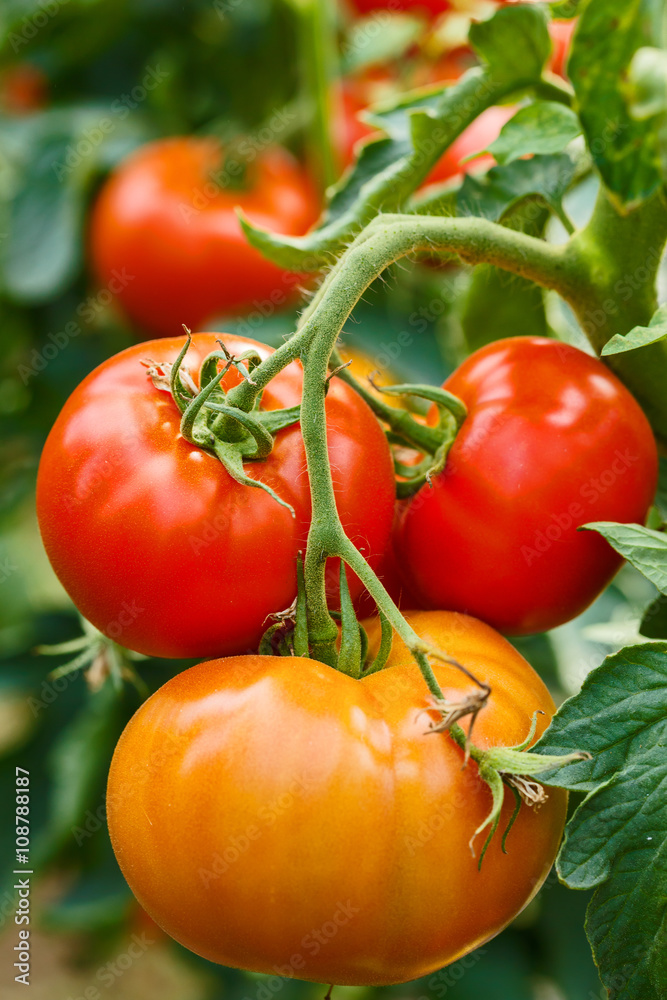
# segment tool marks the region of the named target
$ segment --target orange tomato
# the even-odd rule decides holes
[[[464,768],[462,751],[447,734],[427,734],[430,698],[420,672],[398,641],[386,669],[358,681],[312,659],[249,655],[202,663],[172,678],[139,709],[122,735],[111,765],[107,800],[110,833],[118,861],[139,902],[160,926],[185,946],[212,961],[259,972],[335,984],[385,984],[413,980],[459,958],[499,932],[533,898],[552,865],[565,819],[566,793],[555,789],[538,813],[524,805],[502,851],[499,836],[494,837],[480,869],[468,842],[490,811],[491,795],[472,761]],[[518,743],[527,737],[533,712],[543,710],[537,730],[543,730],[555,707],[545,686],[526,661],[491,627],[463,615],[437,611],[410,616],[419,633],[458,659],[493,688],[475,726],[475,743],[482,748]],[[453,699],[470,690],[471,682],[451,665],[433,666],[446,697]],[[503,830],[515,803],[508,790],[501,820]],[[377,625],[368,624],[372,644],[377,644]]]

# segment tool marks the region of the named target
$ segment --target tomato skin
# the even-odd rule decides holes
[[[221,964],[326,983],[376,985],[407,981],[456,960],[500,931],[536,893],[552,865],[565,821],[566,792],[552,789],[539,813],[523,806],[502,854],[499,835],[491,842],[480,871],[467,843],[490,810],[491,796],[472,762],[463,770],[463,753],[447,735],[426,735],[428,693],[421,675],[401,644],[396,642],[388,668],[359,682],[311,659],[249,656],[200,664],[170,680],[139,709],[121,737],[111,765],[107,801],[110,835],[120,866],[142,906],[170,934],[196,953]],[[492,684],[492,693],[475,726],[475,741],[480,747],[521,742],[528,734],[532,713],[540,708],[540,733],[555,709],[546,687],[525,660],[491,628],[465,616],[439,612],[410,615],[414,627]],[[435,664],[434,669],[448,697],[470,690],[470,682],[454,667]],[[507,790],[500,830],[511,816],[514,798]],[[377,623],[369,622],[370,641],[377,642]]]
[[[414,14],[422,14],[430,19],[434,19],[452,8],[448,0],[394,0],[390,3],[386,0],[352,0],[352,4],[359,14],[366,15],[378,10],[388,9],[392,11],[404,11]]]
[[[492,106],[483,111],[460,135],[443,155],[427,177],[425,184],[441,183],[456,176],[495,165],[495,160],[491,154],[482,155],[468,162],[462,162],[469,156],[487,148],[498,136],[502,128],[516,112],[516,106]]]
[[[169,393],[156,390],[140,360],[174,361],[184,341],[182,337],[138,344],[106,361],[86,378],[70,397],[49,435],[38,472],[37,507],[44,544],[55,571],[81,613],[106,634],[138,652],[164,657],[201,657],[253,650],[266,626],[266,617],[289,606],[296,593],[295,558],[305,544],[311,510],[303,442],[298,424],[277,433],[273,451],[264,462],[247,462],[246,473],[267,483],[296,510],[296,520],[265,491],[236,484],[218,460],[185,441],[179,434],[180,415]],[[338,380],[333,380],[326,400],[329,452],[341,518],[351,540],[375,562],[388,543],[394,507],[394,477],[389,449],[379,423],[357,394]],[[265,390],[262,407],[292,406],[301,401],[302,366],[290,364]],[[196,334],[186,362],[193,375],[221,334]],[[225,344],[237,355],[254,345],[265,358],[271,350],[250,340],[222,335]],[[332,600],[337,592],[337,574],[333,565],[327,568]],[[227,389],[239,379],[234,370],[222,382]]]
[[[230,189],[221,147],[215,138],[168,138],[141,147],[118,167],[103,187],[93,209],[90,228],[90,251],[97,279],[115,293],[122,308],[134,322],[154,336],[179,335],[184,324],[195,330],[213,317],[256,308],[273,310],[293,299],[301,276],[277,268],[247,242],[235,212],[239,206],[256,225],[290,235],[301,235],[315,222],[320,207],[310,178],[286,150],[276,146],[262,151],[247,165],[247,189]]]
[[[586,608],[609,582],[623,561],[597,532],[577,532],[578,525],[605,520],[643,523],[657,484],[657,449],[649,423],[631,394],[601,362],[568,345],[541,338],[511,338],[488,345],[472,354],[444,384],[468,405],[469,414],[448,456],[446,469],[406,505],[394,540],[400,564],[422,607],[444,607],[473,614],[507,634],[527,634],[547,630],[572,619]]]
[[[549,31],[552,41],[553,49],[550,61],[550,66],[553,72],[568,80],[566,69],[572,39],[577,23],[577,18],[569,20],[554,20],[549,23]]]

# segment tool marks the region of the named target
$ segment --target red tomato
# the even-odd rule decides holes
[[[21,115],[40,110],[45,107],[48,102],[49,81],[45,73],[35,65],[27,62],[23,62],[6,68],[0,77],[0,107],[10,114]]]
[[[266,483],[296,510],[296,519],[262,489],[239,485],[216,458],[185,441],[179,434],[180,414],[170,395],[155,389],[140,361],[145,358],[173,362],[183,344],[183,337],[139,344],[109,359],[89,375],[70,397],[49,435],[40,464],[37,489],[37,507],[44,544],[55,571],[81,613],[108,636],[139,652],[163,657],[198,657],[250,651],[256,647],[270,614],[287,608],[296,595],[295,558],[304,545],[311,516],[304,447],[298,424],[277,433],[273,450],[265,461],[246,463],[247,474]],[[351,540],[374,562],[384,550],[390,534],[394,503],[394,479],[389,449],[381,427],[366,404],[340,380],[332,380],[326,401],[329,453],[341,519]],[[293,362],[265,389],[261,406],[271,409],[296,405],[301,399],[302,368]],[[217,349],[215,333],[196,334],[186,364],[193,374],[209,351]],[[263,358],[272,353],[266,346],[224,335],[224,342],[235,355],[255,346]],[[234,370],[222,380],[229,389],[240,378]],[[331,568],[331,596],[335,597],[337,574]]]
[[[447,734],[427,734],[429,698],[425,683],[401,642],[396,642],[387,668],[358,682],[312,659],[247,656],[200,664],[170,680],[139,709],[122,735],[111,765],[107,801],[110,834],[119,865],[141,904],[166,931],[190,949],[212,961],[260,972],[326,983],[376,985],[412,980],[454,961],[496,935],[535,895],[552,865],[565,821],[567,793],[554,788],[539,812],[523,805],[502,854],[499,834],[492,841],[480,869],[468,843],[491,809],[491,795],[472,761],[463,768],[463,753]],[[540,733],[555,709],[546,687],[525,660],[491,628],[464,616],[442,612],[409,616],[419,634],[440,646],[493,687],[475,725],[475,743],[482,748],[518,743],[527,737],[533,712],[541,709]],[[433,665],[445,696],[457,701],[472,683],[452,666]],[[515,802],[507,790],[499,829],[504,831]],[[377,645],[377,622],[367,623],[373,646]],[[479,853],[485,837],[474,842]]]
[[[214,316],[253,309],[272,311],[294,298],[300,276],[280,270],[246,242],[235,211],[239,206],[256,225],[288,235],[302,235],[318,217],[318,204],[310,179],[287,151],[276,146],[259,152],[250,144],[226,162],[217,139],[188,137],[166,139],[143,146],[119,166],[103,188],[92,212],[90,239],[92,261],[99,281],[115,292],[122,307],[134,323],[156,335],[179,335],[183,324],[195,329]],[[236,175],[244,162],[247,174],[240,180]]]
[[[549,31],[552,41],[553,49],[550,61],[550,67],[553,72],[567,79],[566,66],[573,34],[577,23],[577,19],[569,20],[552,20],[549,25]]]
[[[485,149],[497,138],[502,128],[517,110],[515,106],[492,106],[481,113],[472,123],[452,144],[429,174],[424,184],[441,183],[459,174],[492,166],[496,163],[492,155],[486,154],[466,163],[461,162],[468,156]]]
[[[582,612],[610,581],[623,559],[595,532],[577,532],[578,526],[595,521],[643,522],[656,490],[657,450],[649,423],[632,395],[600,361],[568,345],[541,338],[512,338],[488,345],[470,356],[444,385],[467,404],[469,414],[449,454],[445,470],[407,504],[395,539],[399,561],[422,605],[465,611],[510,634],[534,633],[558,626]]]
[[[406,11],[412,14],[422,14],[430,18],[435,18],[451,9],[451,4],[446,0],[352,0],[352,4],[359,14],[366,15],[378,10]]]

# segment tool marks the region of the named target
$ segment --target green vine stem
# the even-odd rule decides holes
[[[598,354],[610,338],[616,334],[627,334],[634,326],[646,326],[657,308],[656,279],[667,238],[667,205],[662,191],[628,215],[620,215],[602,186],[590,222],[570,239],[566,247],[569,265],[578,278],[565,296],[573,308],[585,333]],[[657,436],[664,444],[667,440],[667,340],[604,359],[639,400],[651,421]]]
[[[460,218],[391,214],[377,216],[353,242],[333,268],[304,312],[296,335],[252,372],[256,387],[245,384],[230,392],[230,403],[250,410],[256,395],[282,367],[306,349],[325,311],[327,322],[337,326],[338,334],[363,292],[391,263],[412,252],[453,253],[470,265],[486,262],[558,292],[573,308],[597,352],[616,333],[626,333],[636,325],[646,325],[657,307],[655,285],[658,267],[667,238],[667,209],[660,194],[627,216],[620,215],[604,193],[600,194],[590,223],[559,246],[482,218]],[[664,389],[667,366],[667,342],[663,342],[613,358],[612,366],[645,408],[658,438],[667,443],[667,394]]]
[[[323,191],[335,182],[339,174],[336,152],[333,147],[331,126],[337,65],[336,34],[334,14],[331,0],[289,0],[296,13],[298,24],[302,85],[302,97],[307,125],[307,146],[314,173]]]

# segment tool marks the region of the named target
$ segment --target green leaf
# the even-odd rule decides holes
[[[241,219],[248,241],[279,266],[298,271],[316,271],[327,265],[379,211],[397,211],[404,207],[411,194],[426,178],[431,168],[450,145],[485,109],[515,93],[522,93],[540,80],[542,69],[551,49],[545,13],[536,7],[517,6],[499,9],[489,20],[471,26],[470,40],[486,65],[469,70],[456,83],[425,91],[418,91],[402,96],[392,103],[367,111],[364,119],[384,132],[384,136],[363,145],[356,163],[330,191],[330,203],[317,229],[302,237],[282,237],[262,230]]]
[[[59,179],[53,169],[54,163],[62,162],[67,154],[69,136],[47,137],[33,149],[30,161],[24,165],[21,185],[11,204],[8,219],[9,232],[4,255],[4,284],[10,294],[23,301],[42,301],[62,291],[75,277],[80,265],[84,203],[79,189],[70,174],[66,180]]]
[[[574,175],[574,165],[566,154],[551,156],[536,156],[530,160],[517,160],[507,165],[492,168],[481,179],[467,175],[457,195],[457,214],[479,216],[498,221],[522,201],[530,198],[540,200],[558,212],[560,209],[560,202]]]
[[[656,42],[662,7],[660,0],[590,0],[584,7],[574,36],[568,64],[568,73],[575,90],[579,114],[589,150],[605,184],[619,205],[628,210],[650,197],[662,184],[659,134],[653,122],[637,122],[631,115],[626,100],[623,81],[632,58],[637,49]]]
[[[595,522],[583,526],[578,530],[594,530],[599,532],[612,546],[621,555],[653,583],[663,594],[667,594],[667,534],[637,525],[611,522]]]
[[[663,305],[656,312],[646,327],[642,326],[635,327],[626,335],[616,334],[605,344],[601,352],[602,357],[638,349],[647,345],[652,344],[667,338],[667,305]]]
[[[540,5],[501,8],[491,19],[472,23],[469,34],[470,43],[480,56],[491,67],[495,80],[516,80],[518,66],[522,75],[528,79],[538,79],[551,52],[551,45],[546,14]]]
[[[341,51],[341,64],[343,75],[354,73],[367,66],[382,64],[402,56],[417,39],[423,31],[423,20],[400,11],[392,12],[386,10],[373,12],[371,16],[355,20],[342,44]]]
[[[559,754],[576,747],[590,751],[594,758],[562,767],[546,783],[588,793],[571,818],[557,862],[559,875],[571,889],[596,888],[588,909],[586,929],[602,979],[614,1000],[658,1000],[665,997],[664,958],[665,902],[667,898],[667,799],[664,793],[667,775],[667,642],[630,647],[608,657],[585,681],[580,693],[563,704],[533,752]]]
[[[494,156],[500,165],[530,154],[550,154],[561,153],[571,141],[581,134],[581,125],[575,113],[565,105],[555,102],[539,101],[520,109],[502,128],[499,136],[487,149]]]
[[[655,501],[655,505],[663,521],[667,522],[667,458],[660,455],[659,466],[659,474],[658,487]]]
[[[642,635],[648,638],[655,639],[667,639],[667,601],[663,594],[652,602],[644,613],[639,630]]]
[[[667,111],[667,54],[664,50],[652,47],[641,47],[635,53],[629,67],[628,97],[630,113],[638,120],[644,120]]]
[[[77,826],[82,822],[86,809],[103,805],[104,784],[112,752],[126,719],[122,706],[121,694],[111,680],[107,680],[103,687],[91,696],[83,709],[61,733],[50,752],[50,763],[52,774],[50,821],[43,837],[36,846],[37,853],[44,860],[53,857],[75,834]]]
[[[567,20],[572,19],[578,15],[583,0],[554,0],[549,5],[552,18]]]

